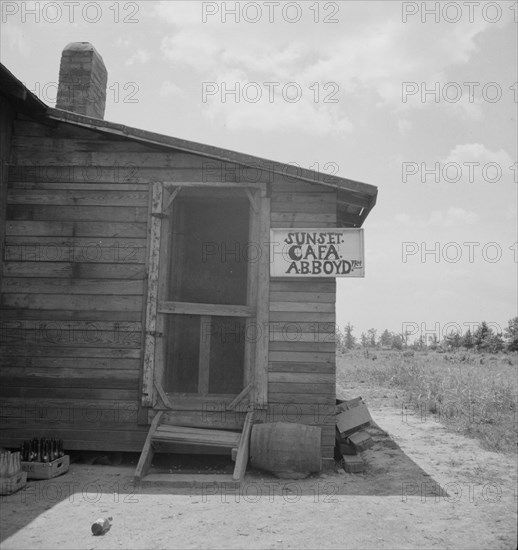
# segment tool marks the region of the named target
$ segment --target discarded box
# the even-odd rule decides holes
[[[357,453],[356,449],[354,445],[341,438],[340,434],[336,430],[336,446],[338,449],[340,455],[356,455]]]
[[[22,470],[27,473],[28,479],[50,479],[63,474],[68,471],[70,463],[70,459],[69,455],[65,455],[53,461],[44,463],[40,462],[21,462]]]
[[[354,445],[346,443],[347,442],[338,442],[339,450],[341,455],[356,455],[357,451]]]
[[[343,455],[342,459],[343,465],[344,470],[349,473],[360,473],[364,472],[365,468],[365,463],[361,456],[356,455],[356,456]]]
[[[362,398],[361,399],[361,396],[349,400],[336,399],[336,407],[335,409],[337,415],[338,414],[358,405]]]
[[[344,437],[353,432],[370,425],[372,418],[367,407],[360,397],[349,401],[346,401],[338,405],[338,410],[342,410],[336,416],[336,426],[341,436]]]
[[[353,446],[359,452],[363,452],[374,444],[374,442],[370,435],[366,432],[361,430],[352,434],[347,437],[346,442]]]
[[[27,480],[27,472],[21,471],[14,475],[4,478],[0,478],[0,495],[8,495],[12,494],[25,487]]]

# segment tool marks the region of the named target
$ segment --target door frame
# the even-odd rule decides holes
[[[180,402],[172,401],[162,385],[165,358],[163,341],[164,319],[168,313],[192,313],[203,317],[214,315],[246,317],[246,335],[250,333],[250,323],[257,323],[251,332],[258,337],[253,339],[245,338],[244,388],[234,399],[210,396],[211,401],[222,401],[228,410],[234,410],[239,404],[240,410],[259,409],[267,407],[267,390],[269,323],[269,276],[270,264],[269,253],[270,203],[265,182],[154,182],[151,186],[148,240],[147,287],[146,298],[144,351],[140,398],[141,406],[157,410],[198,410],[208,401],[209,396],[190,396]],[[247,306],[190,304],[164,301],[168,267],[166,259],[171,249],[173,203],[179,193],[190,194],[193,189],[202,189],[209,194],[214,191],[220,195],[235,196],[242,193],[249,198],[249,242],[257,246],[258,259],[250,262],[247,271]]]

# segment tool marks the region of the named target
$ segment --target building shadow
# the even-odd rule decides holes
[[[398,497],[402,503],[409,498],[431,499],[448,498],[448,494],[431,476],[410,458],[388,434],[376,426],[367,429],[375,444],[359,455],[365,463],[365,472],[356,474],[346,473],[338,460],[334,469],[302,479],[279,479],[266,472],[249,469],[243,482],[239,484],[232,482],[231,475],[233,467],[230,457],[203,455],[156,455],[150,473],[164,476],[164,482],[148,485],[144,482],[137,487],[132,481],[139,454],[135,453],[122,453],[122,457],[117,457],[117,466],[107,465],[106,453],[87,453],[81,461],[73,462],[66,474],[50,480],[29,481],[24,489],[12,495],[1,497],[0,541],[4,541],[53,508],[64,503],[79,503],[98,504],[86,510],[91,510],[82,529],[89,529],[88,522],[93,523],[97,518],[94,511],[99,508],[112,510],[105,515],[115,515],[117,508],[138,503],[143,495],[199,496],[201,502],[257,502],[261,499],[279,499],[294,503],[305,499],[329,503],[337,502],[344,496]]]

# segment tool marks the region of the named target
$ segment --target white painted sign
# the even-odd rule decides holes
[[[363,229],[345,229],[341,228],[333,229],[271,229],[270,240],[270,277],[364,277],[364,238]]]

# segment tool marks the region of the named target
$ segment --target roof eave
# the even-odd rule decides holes
[[[283,176],[319,185],[335,188],[346,194],[350,193],[352,201],[355,195],[361,195],[368,203],[364,208],[361,217],[363,222],[375,204],[378,190],[376,186],[352,180],[296,167],[296,175],[291,171],[294,167],[286,164],[230,150],[190,141],[145,130],[139,129],[54,108],[48,108],[47,117],[58,122],[70,123],[100,132],[119,136],[146,144],[169,148],[203,156],[212,159],[270,171]]]
[[[44,103],[34,94],[17,78],[9,70],[5,65],[0,64],[0,80],[2,83],[1,93],[21,111],[28,114],[36,116],[40,116],[44,114],[48,111],[49,107]]]

